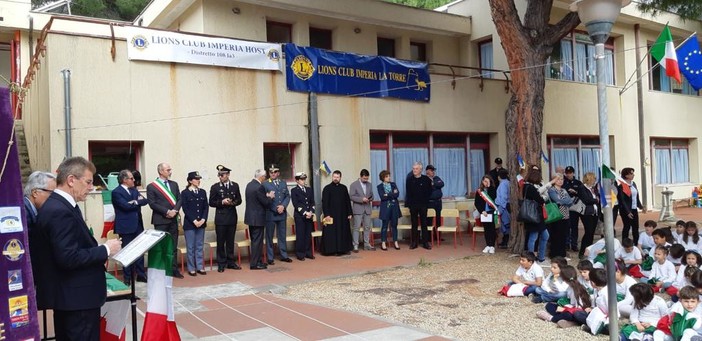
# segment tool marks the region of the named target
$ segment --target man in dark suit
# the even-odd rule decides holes
[[[245,193],[247,206],[246,204],[244,223],[249,226],[249,230],[251,237],[250,269],[255,270],[267,269],[267,265],[261,261],[261,254],[263,246],[263,234],[266,221],[266,211],[275,195],[273,191],[266,193],[262,184],[266,177],[266,172],[261,169],[257,169],[253,180],[246,186]]]
[[[268,265],[274,265],[274,255],[273,238],[277,235],[278,247],[280,254],[280,260],[288,263],[292,262],[287,253],[287,245],[286,241],[287,231],[287,207],[290,201],[290,194],[285,180],[279,179],[280,171],[277,166],[271,165],[269,169],[269,174],[270,178],[262,184],[266,192],[274,192],[275,195],[271,203],[266,211],[266,221],[265,232],[267,256],[267,261]]]
[[[169,180],[172,173],[171,166],[167,163],[160,163],[157,167],[159,177],[147,186],[147,198],[150,208],[153,210],[151,222],[155,229],[169,233],[173,241],[174,246],[173,251],[173,277],[184,279],[177,266],[178,224],[178,214],[181,204],[179,200],[180,191],[177,182]]]
[[[229,180],[230,169],[222,165],[217,165],[218,176],[220,181],[211,186],[209,200],[209,206],[216,208],[215,221],[215,227],[217,247],[217,254],[218,272],[224,272],[225,268],[240,270],[241,268],[236,262],[234,256],[234,242],[238,219],[236,207],[242,203],[242,199],[239,187],[237,183]]]
[[[295,178],[297,185],[291,189],[291,198],[294,210],[294,216],[296,231],[296,235],[295,250],[297,259],[303,261],[307,258],[312,259],[316,259],[312,252],[311,239],[311,235],[313,228],[313,218],[315,210],[314,195],[312,189],[306,186],[307,175],[303,172],[299,172],[295,174]]]
[[[37,226],[37,237],[34,241],[37,247],[45,251],[32,256],[32,261],[38,263],[40,268],[37,280],[37,300],[46,303],[45,308],[54,308],[54,327],[57,340],[99,340],[100,330],[100,307],[105,303],[106,293],[105,269],[104,264],[108,257],[121,249],[121,242],[116,239],[108,240],[104,245],[98,245],[85,222],[77,202],[85,201],[88,194],[93,188],[92,184],[95,167],[91,162],[81,157],[73,157],[65,160],[59,165],[57,173],[57,187],[39,211]]]
[[[30,255],[34,258],[36,254],[45,251],[36,249],[35,245],[40,243],[34,241],[37,237],[36,231],[37,217],[38,211],[43,205],[56,188],[56,175],[47,172],[35,171],[28,177],[27,182],[24,187],[24,202],[28,232]],[[32,262],[32,270],[35,280],[34,282],[36,286],[37,271],[38,273],[37,262]],[[37,302],[40,309],[44,305],[43,302]]]
[[[114,232],[118,234],[122,240],[124,247],[132,241],[144,230],[143,223],[140,213],[141,207],[148,204],[147,199],[140,195],[134,184],[135,179],[131,171],[125,169],[121,171],[118,176],[118,181],[120,185],[112,191],[112,202],[115,212],[115,219]],[[140,257],[131,265],[124,269],[124,283],[129,285],[134,272],[136,272],[136,280],[140,282],[146,282],[147,278],[145,272],[143,257]]]

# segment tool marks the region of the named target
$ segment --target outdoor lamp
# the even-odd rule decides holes
[[[590,36],[594,43],[604,43],[609,35],[610,31],[620,12],[622,7],[627,6],[632,0],[577,0],[570,4],[570,10],[578,13],[581,21],[586,27]]]

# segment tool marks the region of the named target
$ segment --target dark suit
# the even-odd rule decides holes
[[[295,250],[297,258],[308,257],[312,257],[311,236],[313,228],[313,217],[306,218],[304,214],[306,212],[315,212],[314,199],[314,195],[312,189],[308,187],[303,191],[299,185],[298,185],[291,189],[291,197],[294,210],[294,218],[296,230],[296,237]]]
[[[78,207],[70,204],[57,190],[49,197],[40,210],[36,227],[37,237],[34,241],[35,247],[43,251],[33,255],[33,261],[40,269],[37,273],[37,301],[42,303],[39,309],[54,308],[54,323],[57,340],[99,340],[100,308],[105,302],[106,296],[105,265],[108,255],[106,247],[100,246],[91,234]]]
[[[633,245],[638,245],[639,233],[639,222],[638,209],[643,209],[638,193],[638,189],[633,180],[630,186],[637,190],[636,191],[635,205],[632,205],[634,201],[632,197],[633,193],[630,192],[631,195],[625,193],[621,184],[617,186],[617,198],[619,209],[619,213],[623,221],[622,238],[628,238],[630,228],[632,232],[632,238],[635,244]],[[632,214],[632,218],[629,218],[628,214]]]
[[[236,264],[234,256],[234,244],[236,229],[238,218],[236,207],[242,203],[242,199],[237,182],[229,181],[227,186],[225,183],[219,182],[211,186],[209,200],[209,206],[216,208],[215,221],[215,226],[217,246],[217,262],[220,267],[228,266],[232,266]],[[225,205],[221,202],[226,198],[232,199],[232,205]]]
[[[135,188],[126,189],[120,185],[112,191],[112,202],[115,212],[115,219],[114,232],[118,234],[122,239],[122,246],[125,247],[139,235],[144,229],[141,214],[141,207],[148,204],[148,200],[144,198],[139,199],[139,191]],[[143,257],[140,257],[131,265],[124,269],[124,282],[130,282],[133,272],[136,271],[137,276],[146,278]]]
[[[180,193],[178,183],[169,179],[168,186],[175,199],[175,205],[170,202],[156,184],[152,183],[147,186],[147,198],[150,208],[153,210],[151,222],[155,229],[167,232],[171,235],[174,244],[173,251],[173,274],[180,274],[177,266],[178,240],[178,214],[172,218],[166,218],[167,211],[171,209],[179,212],[181,204],[179,200]]]
[[[261,263],[261,255],[263,244],[263,234],[266,221],[266,212],[272,200],[266,196],[265,189],[257,179],[253,179],[246,187],[245,192],[247,206],[246,204],[244,223],[249,226],[249,230],[251,237],[251,245],[250,266],[252,267]]]
[[[33,204],[27,197],[23,197],[26,215],[26,220],[28,229],[29,249],[30,254],[33,260],[36,256],[44,250],[38,250],[35,245],[36,235],[37,214],[36,209]],[[33,261],[31,263],[35,286],[37,282],[37,273],[39,270],[37,267],[37,262]],[[41,302],[37,302],[38,306]]]

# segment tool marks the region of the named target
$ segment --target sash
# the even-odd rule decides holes
[[[171,205],[175,207],[176,203],[176,201],[175,197],[168,187],[166,187],[164,183],[159,179],[161,178],[158,178],[153,182],[152,183],[157,190],[168,200]]]
[[[497,207],[492,198],[489,197],[485,191],[477,191],[478,195],[491,207],[492,207],[496,214],[499,215],[499,211],[497,208]]]

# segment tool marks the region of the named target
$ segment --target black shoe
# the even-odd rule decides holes
[[[198,274],[195,272],[190,272],[189,270],[188,274],[191,276],[195,276]]]
[[[312,255],[313,256],[305,256],[305,258],[312,259],[313,261],[316,257]]]
[[[269,265],[274,265],[275,264],[274,260],[268,260],[267,263]]]
[[[198,270],[197,273],[201,275],[205,275],[207,274],[206,271],[202,270]]]
[[[386,243],[381,243],[381,250],[386,251],[388,250],[385,244]]]
[[[257,264],[259,265],[251,266],[250,269],[253,270],[260,270],[267,269],[267,266],[264,264]]]
[[[398,242],[396,240],[394,243],[394,247],[396,250],[400,250],[400,247]]]
[[[305,259],[305,257],[297,256],[296,258],[300,261],[304,261]]]
[[[428,243],[423,243],[422,247],[428,250],[431,250],[432,248],[432,246]]]
[[[233,264],[231,265],[227,265],[227,267],[225,268],[237,270],[241,270],[242,268],[237,264]]]
[[[415,249],[419,246],[415,243],[411,243],[409,248],[411,249],[409,250]]]
[[[354,249],[353,251],[354,253],[358,253],[360,251],[358,249]]]
[[[178,272],[174,272],[172,277],[178,278],[183,280],[184,276],[182,273]]]
[[[225,271],[225,267],[223,266],[218,266],[218,270],[216,270],[220,273],[224,272]]]
[[[280,260],[283,262],[290,263],[292,262],[292,259],[288,258],[284,258]]]
[[[125,285],[130,286],[131,284],[131,280],[125,279],[123,282]]]
[[[137,282],[147,283],[147,277],[145,276],[137,276],[136,281]]]

